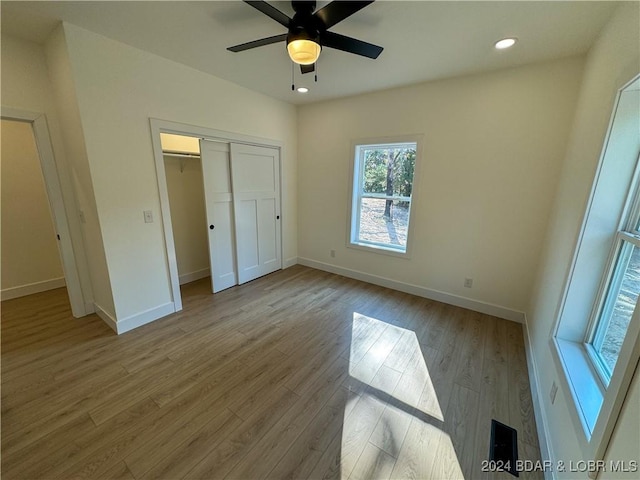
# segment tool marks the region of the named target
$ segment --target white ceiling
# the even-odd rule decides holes
[[[43,44],[55,26],[62,20],[285,101],[298,104],[383,89],[403,85],[559,58],[584,53],[590,48],[618,2],[560,1],[459,2],[455,1],[377,1],[330,29],[386,48],[376,61],[327,48],[323,50],[318,65],[318,82],[314,84],[312,74],[302,75],[295,69],[295,86],[307,85],[311,91],[304,95],[291,91],[291,65],[283,42],[239,53],[228,52],[225,47],[286,32],[281,25],[241,1],[60,1],[30,2],[1,0],[2,32]],[[511,50],[498,51],[493,48],[494,41],[507,36],[516,36],[520,40]],[[289,15],[294,14],[288,2],[277,1],[272,4]]]

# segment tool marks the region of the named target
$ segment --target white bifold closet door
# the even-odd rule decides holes
[[[280,190],[279,151],[271,148],[200,140],[200,144],[206,208],[212,283],[212,291],[216,293],[239,283],[241,284],[281,269]]]

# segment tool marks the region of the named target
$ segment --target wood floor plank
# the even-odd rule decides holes
[[[227,436],[225,440],[208,452],[201,461],[185,474],[184,478],[194,478],[223,479],[276,422],[300,397],[286,389],[279,387],[263,403],[258,411]]]
[[[221,413],[205,424],[184,443],[172,442],[156,464],[143,475],[137,475],[136,479],[178,478],[182,478],[201,461],[204,456],[224,440],[226,436],[231,434],[242,424],[242,420],[229,410],[225,409]]]
[[[533,406],[529,385],[529,379],[526,361],[522,328],[514,322],[507,322],[508,351],[509,387],[509,396],[510,424],[517,429],[522,440],[530,445],[538,445],[538,437],[534,419]]]
[[[136,480],[132,473],[130,471],[127,466],[124,462],[117,463],[111,468],[107,470],[101,475],[96,478],[107,480]]]
[[[82,448],[79,452],[63,464],[46,472],[46,477],[63,479],[74,478],[94,478],[120,461],[129,447],[133,446],[142,429],[138,425],[150,426],[160,409],[147,397],[90,432],[81,437],[74,439],[74,443]]]
[[[475,463],[475,445],[476,435],[469,432],[474,432],[477,425],[478,413],[478,393],[465,387],[455,384],[453,392],[446,412],[444,425],[445,431],[449,436],[459,465],[465,478],[475,478],[480,468],[480,464]]]
[[[2,449],[2,475],[6,478],[16,478],[24,475],[27,469],[36,464],[45,469],[43,457],[52,454],[52,458],[63,458],[78,450],[78,447],[74,444],[69,442],[69,439],[83,436],[95,430],[95,425],[88,415],[88,414],[78,417],[61,429],[56,430],[34,442],[27,445],[21,448],[5,448],[4,442]],[[66,454],[59,451],[64,448],[69,448],[70,452]]]
[[[398,479],[409,479],[416,480],[432,478],[436,479],[445,477],[432,476],[432,471],[437,460],[437,452],[441,435],[442,435],[441,425],[438,421],[434,424],[423,421],[417,417],[413,417],[402,445],[392,472],[391,478]]]
[[[284,479],[293,480],[303,478],[314,478],[313,470],[323,457],[330,457],[337,439],[340,446],[342,435],[342,429],[346,408],[351,402],[355,403],[360,397],[343,388],[339,388],[301,434],[272,470],[264,477],[275,480]]]
[[[185,478],[272,479],[337,478],[493,479],[477,470],[487,453],[491,417],[518,428],[520,459],[540,459],[532,407],[521,325],[298,265],[213,295],[209,278],[181,286],[184,310],[119,336],[95,316],[74,320],[64,288],[2,303],[1,421],[2,475],[6,479],[73,478],[96,479]],[[524,478],[541,478],[534,472]]]
[[[484,356],[484,346],[486,334],[486,327],[483,323],[481,315],[475,312],[468,311],[466,320],[469,325],[469,330],[462,343],[459,353],[458,363],[454,381],[458,384],[479,393],[482,379],[481,374]]]
[[[414,418],[413,411],[409,411],[387,404],[369,440],[371,444],[375,445],[379,449],[395,459],[399,454],[407,432],[411,423],[412,418]]]
[[[369,442],[365,447],[348,480],[385,480],[389,479],[393,470],[395,463],[395,458]]]
[[[336,412],[341,410],[341,395],[336,393],[341,389],[339,380],[347,375],[347,365],[343,358],[337,357],[333,363],[314,383],[314,388],[303,396],[265,435],[235,467],[228,475],[228,478],[259,478],[266,471],[271,471],[284,456],[294,443],[299,441],[303,434],[314,421],[325,422],[331,422],[331,418]],[[328,417],[316,418],[327,404]]]
[[[321,471],[322,465],[316,470],[321,478],[348,478],[353,470],[383,412],[385,408],[385,404],[375,396],[365,392],[357,402],[349,414],[345,416],[343,423],[342,436],[340,450],[339,472],[335,464],[330,463],[323,473]]]

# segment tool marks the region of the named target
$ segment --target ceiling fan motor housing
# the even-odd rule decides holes
[[[291,18],[264,0],[243,0],[248,4],[274,20],[287,29],[287,33],[273,36],[233,46],[227,49],[233,52],[239,52],[254,48],[285,41],[288,53],[293,62],[301,65],[302,74],[314,71],[314,66],[323,47],[326,47],[374,59],[379,56],[384,48],[354,38],[342,35],[329,31],[331,27],[344,20],[373,2],[375,0],[349,1],[332,1],[316,12],[316,1],[291,1],[292,7],[296,14]]]
[[[299,13],[306,14],[310,17],[316,7],[316,1],[292,1],[291,4],[293,9],[297,14]]]
[[[290,23],[286,43],[288,44],[293,41],[298,40],[310,40],[320,45],[320,32],[323,26],[322,22],[313,15],[316,5],[316,1],[292,1],[291,3],[295,13]]]

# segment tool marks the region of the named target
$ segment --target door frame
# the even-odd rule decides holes
[[[1,119],[31,124],[37,150],[51,215],[59,239],[57,243],[62,265],[72,313],[74,317],[82,317],[94,312],[89,306],[92,302],[83,293],[83,288],[88,296],[92,296],[92,287],[81,281],[77,256],[72,242],[71,231],[64,202],[64,198],[45,114],[1,106]]]
[[[232,143],[237,143],[278,149],[280,154],[280,198],[282,194],[282,185],[284,149],[283,142],[276,140],[236,133],[154,118],[150,118],[150,125],[152,144],[156,169],[161,211],[162,225],[165,243],[166,263],[170,279],[174,308],[176,312],[182,310],[182,302],[175,249],[165,168],[160,135],[164,133],[195,137],[208,140]],[[281,242],[281,254],[283,259],[283,247]],[[282,239],[282,222],[280,222],[281,235]],[[282,206],[282,197],[279,201]]]

